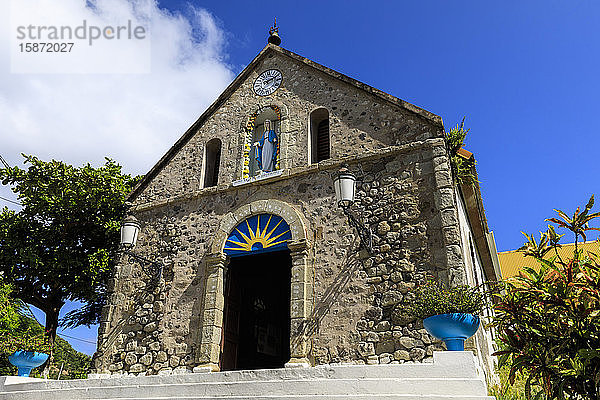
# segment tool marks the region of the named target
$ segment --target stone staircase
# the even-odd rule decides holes
[[[359,400],[373,399],[382,400],[472,400],[495,399],[488,396],[484,378],[477,370],[472,352],[435,352],[433,363],[359,366],[352,365],[321,366],[310,368],[296,368],[236,371],[212,373],[195,373],[159,376],[117,377],[64,381],[47,380],[13,377],[0,377],[0,400],[133,400],[171,400],[180,399],[193,400],[240,400],[244,399],[259,400],[340,400],[344,399]]]

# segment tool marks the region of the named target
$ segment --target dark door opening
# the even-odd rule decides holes
[[[280,251],[232,258],[228,267],[225,285],[225,304],[220,364],[221,371],[229,370],[273,368],[281,368],[290,359],[290,308],[291,262],[290,251]]]

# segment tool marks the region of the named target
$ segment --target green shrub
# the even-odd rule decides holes
[[[458,154],[459,150],[463,147],[465,138],[470,129],[464,129],[464,117],[463,120],[448,132],[445,132],[445,137],[450,157],[450,163],[453,176],[457,183],[462,184],[473,184],[477,181],[473,170],[476,164],[474,157],[467,159]]]
[[[28,329],[24,331],[20,331],[16,330],[12,332],[7,332],[1,335],[0,336],[0,353],[8,354],[9,355],[19,350],[31,352],[48,353],[50,352],[50,346],[48,342],[48,337],[43,333],[36,330]]]
[[[462,313],[479,314],[482,310],[484,303],[483,295],[477,287],[459,286],[451,288],[445,288],[440,284],[430,280],[418,287],[414,291],[414,299],[408,306],[409,313],[415,317],[423,319],[435,315],[451,313]]]

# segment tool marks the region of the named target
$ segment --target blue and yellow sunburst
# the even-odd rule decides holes
[[[287,249],[287,244],[292,238],[289,226],[282,217],[271,214],[260,214],[248,218],[236,226],[230,234],[226,242],[224,250],[226,254],[232,257]]]

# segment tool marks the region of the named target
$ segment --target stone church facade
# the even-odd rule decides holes
[[[493,239],[487,228],[478,187],[464,189],[453,181],[440,117],[269,43],[154,167],[130,196],[130,213],[140,222],[141,228],[135,252],[158,262],[162,267],[160,277],[150,276],[139,262],[130,263],[125,254],[118,261],[99,330],[98,347],[93,366],[94,373],[146,375],[225,370],[288,367],[338,363],[371,364],[426,362],[443,346],[427,334],[420,323],[405,312],[413,287],[430,275],[450,286],[498,279]],[[343,165],[358,176],[356,200],[351,208],[372,231],[373,249],[367,252],[336,201],[332,178]],[[489,370],[490,335],[483,328],[470,345],[480,357],[485,370]]]

